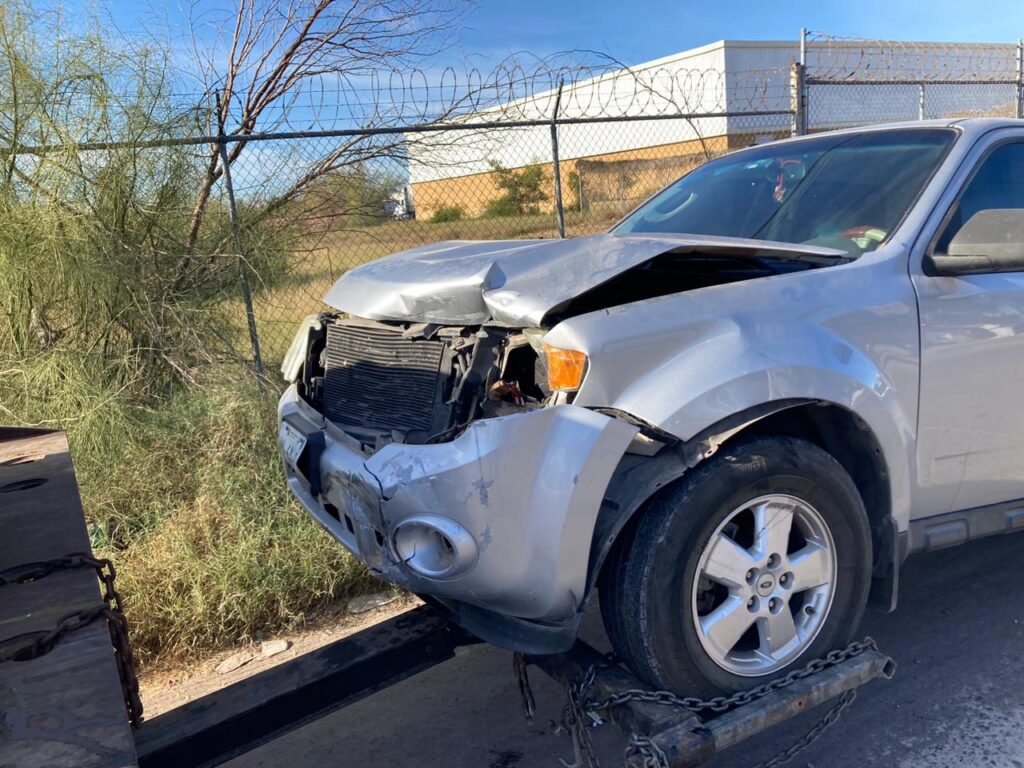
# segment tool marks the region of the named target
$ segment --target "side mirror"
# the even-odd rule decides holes
[[[969,219],[951,240],[946,254],[931,254],[926,259],[926,268],[929,274],[949,276],[976,274],[1024,271],[1024,209],[989,209],[978,212]]]

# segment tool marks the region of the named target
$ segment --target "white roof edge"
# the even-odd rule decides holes
[[[584,83],[596,81],[603,77],[615,76],[625,70],[639,72],[681,62],[700,55],[720,50],[725,51],[729,49],[769,49],[798,50],[799,40],[778,40],[722,39],[707,44],[658,58],[635,64],[624,64],[620,70],[595,77]],[[948,42],[939,41],[897,41],[899,45],[918,46],[935,46],[966,49],[996,49],[1005,50],[1017,48],[1015,43]],[[808,46],[812,48],[833,47],[866,48],[877,47],[881,48],[892,46],[894,41],[876,40],[842,40],[824,41],[808,40]]]
[[[980,48],[1003,49],[1016,49],[1017,43],[955,41],[893,40],[872,40],[868,39],[862,40],[853,39],[849,40],[818,40],[808,39],[807,47],[854,47],[861,48],[903,46],[937,46],[953,48]]]
[[[572,87],[580,88],[623,76],[627,72],[641,72],[682,62],[704,54],[731,49],[781,49],[798,50],[799,40],[775,40],[721,39],[716,41],[658,58],[635,64],[619,62],[619,69],[594,75],[586,79],[572,83]],[[937,46],[964,48],[1009,49],[1017,48],[1015,43],[989,43],[922,41],[895,41],[902,45]],[[852,40],[809,40],[807,46],[817,48],[826,46],[841,47],[878,47],[891,46],[894,41],[874,40]],[[552,88],[542,92],[519,98],[510,103],[518,105],[550,98],[557,90]],[[506,110],[509,104],[501,107],[490,107],[457,118],[452,122],[463,122],[478,116]],[[723,62],[720,66],[710,67],[725,74],[729,71],[727,62]]]
[[[726,49],[798,49],[799,40],[783,40],[721,39],[710,43],[661,57],[634,64],[623,63],[622,69],[641,71],[683,61],[704,54]],[[951,42],[946,41],[897,41],[902,45],[937,46],[967,48],[980,48],[1003,49],[1013,48],[1017,45],[1012,43]],[[875,40],[840,40],[826,41],[808,40],[809,47],[831,46],[836,47],[884,47],[893,45],[893,41]]]
[[[719,40],[707,44],[636,64],[627,64],[623,67],[634,70],[640,70],[675,62],[691,58],[725,48],[729,41],[723,40]]]
[[[783,40],[739,40],[727,39],[722,42],[725,48],[798,48],[799,44],[799,40],[793,40],[789,41]]]

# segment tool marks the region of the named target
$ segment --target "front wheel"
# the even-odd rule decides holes
[[[729,446],[658,495],[641,514],[631,536],[618,544],[602,578],[602,615],[616,651],[638,675],[652,685],[688,695],[710,696],[751,688],[852,640],[863,613],[870,585],[871,539],[862,499],[848,474],[827,452],[802,439],[768,437]]]

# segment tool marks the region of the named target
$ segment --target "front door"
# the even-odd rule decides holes
[[[1024,498],[1024,273],[985,274],[953,277],[929,276],[919,269],[911,269],[919,303],[921,330],[921,377],[917,456],[918,488],[913,514],[914,518]],[[956,200],[948,210],[936,237],[929,247],[942,254],[953,236],[976,212],[987,209],[1024,209],[1024,131],[1003,131],[981,148]]]

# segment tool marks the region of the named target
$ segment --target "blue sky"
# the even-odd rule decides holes
[[[699,0],[478,0],[459,31],[462,46],[449,51],[447,64],[465,59],[483,70],[511,52],[528,51],[540,56],[571,49],[595,49],[632,65],[721,39],[796,39],[801,26],[843,36],[895,39],[985,42],[1012,42],[1024,33],[1024,0],[858,0],[849,3],[832,0]],[[127,30],[149,25],[153,16],[164,17],[171,28],[184,26],[184,0],[72,0],[62,3],[70,14],[95,2],[110,9],[115,20]],[[206,7],[217,5],[219,0],[205,0]],[[223,0],[225,8],[233,7],[231,0]]]
[[[529,50],[539,54],[578,48],[600,50],[632,65],[721,39],[797,39],[801,26],[835,35],[892,39],[986,42],[1012,42],[1024,33],[1024,0],[859,0],[841,3],[834,0],[761,1],[753,0],[584,0],[480,0],[463,31],[463,48],[485,61],[500,51]]]

